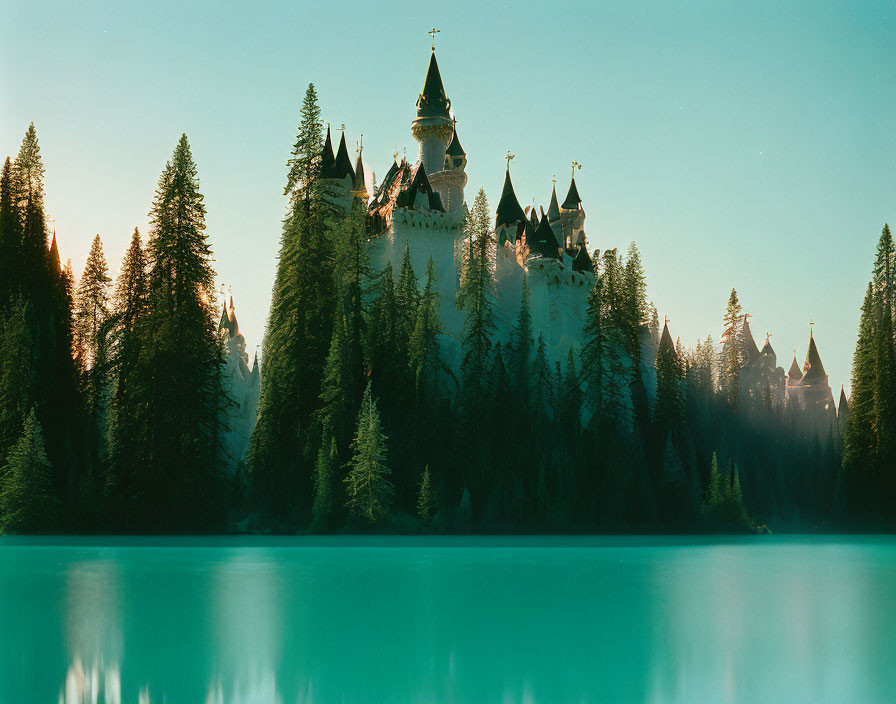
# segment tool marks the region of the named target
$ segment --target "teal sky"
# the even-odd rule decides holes
[[[508,149],[516,155],[511,171],[520,201],[547,205],[553,173],[564,196],[573,159],[584,165],[577,174],[590,248],[624,248],[635,239],[646,263],[650,296],[688,346],[709,333],[718,341],[722,312],[732,286],[737,288],[760,346],[766,329],[785,369],[795,346],[802,364],[810,320],[834,393],[848,378],[860,306],[881,227],[896,218],[896,2],[682,3],[581,2],[321,3],[54,2],[3,0],[0,9],[0,150],[14,155],[30,120],[37,126],[47,172],[47,205],[63,252],[80,275],[92,237],[99,232],[114,272],[135,225],[144,232],[155,183],[181,132],[188,133],[199,170],[219,279],[233,288],[240,325],[251,347],[261,342],[278,248],[286,160],[295,136],[300,100],[309,81],[318,87],[324,119],[345,126],[351,145],[363,131],[365,162],[382,178],[396,148],[417,156],[410,125],[430,54],[429,28],[438,26],[437,56],[469,162],[468,202],[481,184],[496,207]]]

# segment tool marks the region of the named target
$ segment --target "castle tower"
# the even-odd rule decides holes
[[[321,172],[320,176],[322,181],[327,181],[332,188],[327,197],[333,202],[343,207],[346,211],[350,208],[352,197],[352,190],[355,178],[355,174],[347,150],[344,131],[335,157],[331,157],[332,153],[332,145],[329,126],[322,155]]]
[[[459,141],[455,125],[453,130],[452,137],[444,156],[444,167],[442,171],[434,173],[431,182],[434,188],[440,195],[446,211],[451,212],[457,212],[463,208],[464,200],[464,188],[467,182],[467,176],[465,172],[467,161],[466,155]]]
[[[560,208],[562,227],[562,237],[564,241],[560,244],[565,248],[575,248],[585,245],[584,221],[585,215],[575,181],[573,176],[566,198]]]
[[[411,133],[420,145],[419,160],[424,166],[428,174],[435,174],[443,170],[445,163],[446,151],[454,133],[454,124],[449,112],[451,104],[445,92],[435,55],[433,50],[422,92],[417,100],[417,116],[412,123]]]
[[[509,173],[509,166],[505,173],[505,178],[501,196],[496,212],[495,235],[497,244],[500,249],[506,241],[512,245],[516,242],[527,220],[516,196]]]
[[[362,199],[366,207],[369,196],[367,191],[365,175],[363,167],[362,154],[362,149],[359,150],[354,171],[354,176],[351,194],[355,198]]]
[[[838,419],[838,427],[841,438],[844,436],[849,414],[849,408],[844,386],[841,384],[841,392],[839,400],[837,415]]]
[[[787,375],[787,386],[798,386],[802,378],[802,372],[796,358],[796,353],[794,349],[793,360]]]
[[[552,193],[547,215],[552,229],[555,233],[563,233],[562,217],[556,193],[556,186],[552,185]]]
[[[743,339],[743,345],[745,361],[745,366],[751,366],[758,362],[760,358],[760,351],[752,335],[749,323],[749,314],[745,314],[742,327]]]
[[[320,177],[324,179],[332,178],[333,167],[335,160],[334,151],[332,146],[330,125],[328,123],[324,146],[321,154]]]
[[[763,362],[769,369],[776,369],[776,354],[770,343],[770,337],[768,333],[767,334],[766,340],[762,349],[760,352],[760,356]]]
[[[830,423],[836,426],[836,411],[832,392],[829,385],[828,378],[821,361],[811,328],[810,329],[810,338],[805,361],[802,369],[801,376],[795,376],[800,373],[798,369],[794,370],[795,362],[791,367],[791,371],[787,386],[788,397],[798,401],[805,410],[811,412],[810,419],[815,423],[816,427],[823,430]]]
[[[223,405],[220,412],[224,429],[223,447],[225,451],[224,468],[226,474],[230,479],[235,475],[247,452],[251,435],[257,420],[257,409],[260,392],[260,376],[256,352],[253,368],[249,369],[245,338],[239,328],[232,294],[225,299],[219,326],[219,333],[223,338],[226,350],[222,374],[222,386],[230,402]]]

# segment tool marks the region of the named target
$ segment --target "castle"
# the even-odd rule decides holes
[[[335,151],[328,126],[320,164],[320,178],[328,181],[331,200],[347,212],[356,198],[367,203],[370,265],[373,271],[382,271],[389,262],[397,277],[407,246],[412,267],[419,277],[424,276],[431,257],[436,270],[442,328],[439,351],[451,370],[461,369],[464,314],[455,304],[465,244],[464,224],[468,211],[465,199],[467,155],[463,150],[433,48],[423,87],[416,103],[416,115],[411,124],[411,133],[420,146],[416,163],[395,159],[379,186],[369,193],[360,148],[353,167],[343,133]],[[581,348],[589,291],[593,288],[595,268],[584,228],[585,212],[575,181],[575,161],[569,188],[561,204],[553,187],[547,211],[521,207],[510,178],[509,159],[495,216],[495,245],[496,312],[500,321],[497,340],[506,345],[521,302],[523,280],[527,277],[534,338],[542,335],[553,360],[563,360],[571,347]],[[768,336],[761,351],[754,341],[746,315],[742,324],[743,350],[742,393],[769,393],[776,405],[795,404],[819,427],[837,427],[839,415],[811,332],[806,361],[801,369],[795,358],[787,375],[778,364]],[[226,302],[220,325],[228,346],[227,368],[228,390],[236,404],[228,419],[234,429],[230,445],[235,457],[243,457],[256,418],[259,387],[257,362],[249,372],[244,341],[239,333],[231,297],[229,309]],[[642,377],[651,397],[655,379],[654,365],[660,333],[656,324],[642,326]],[[845,394],[841,392],[839,418],[842,427],[848,410]]]
[[[225,468],[226,475],[231,478],[236,474],[239,464],[247,453],[251,435],[257,420],[260,391],[260,371],[256,352],[251,371],[248,366],[248,356],[245,339],[239,329],[232,295],[228,295],[225,299],[219,324],[219,333],[223,339],[226,351],[222,373],[222,384],[228,399],[221,411],[225,432],[224,438]]]
[[[436,270],[443,333],[439,348],[450,368],[458,370],[462,358],[461,341],[464,317],[455,304],[464,245],[464,223],[467,212],[465,197],[467,156],[463,149],[433,50],[410,130],[419,145],[419,156],[413,165],[404,159],[394,162],[372,195],[367,192],[360,151],[353,169],[343,134],[334,154],[329,128],[321,159],[321,178],[330,180],[336,201],[348,209],[354,197],[368,199],[370,265],[374,271],[381,271],[390,261],[397,276],[407,245],[412,265],[419,277],[424,273],[431,256]],[[547,213],[522,208],[514,192],[508,165],[495,219],[496,257],[496,311],[500,320],[512,323],[519,309],[524,275],[528,274],[534,336],[542,334],[554,359],[563,359],[571,346],[579,346],[586,310],[586,299],[594,280],[594,269],[584,229],[585,212],[573,177],[562,205],[553,190]]]

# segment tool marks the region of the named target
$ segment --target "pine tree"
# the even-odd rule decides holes
[[[131,378],[131,389],[145,413],[145,426],[125,442],[136,446],[124,450],[127,456],[143,459],[132,518],[144,526],[209,526],[221,506],[216,503],[219,424],[221,350],[217,339],[212,256],[205,231],[205,207],[187,137],[183,134],[160,178],[150,215],[151,234],[148,246],[148,309],[138,365]]]
[[[318,455],[315,467],[314,488],[314,500],[312,510],[313,519],[310,528],[310,532],[324,532],[330,528],[335,506],[336,476],[339,469],[339,455],[335,438],[331,437],[329,443],[322,443]]]
[[[736,290],[732,289],[723,320],[724,329],[722,335],[723,346],[719,363],[719,377],[722,390],[728,400],[729,405],[736,408],[739,398],[739,382],[740,370],[743,364],[742,333],[741,321],[743,316]]]
[[[16,208],[12,164],[8,156],[5,160],[0,178],[0,251],[3,255],[0,259],[0,314],[9,307],[11,297],[19,292],[19,267],[15,264],[21,260],[21,238],[19,230],[19,223]]]
[[[287,182],[287,190],[302,192],[289,200],[289,211],[283,227],[279,260],[263,347],[263,360],[258,421],[250,442],[248,466],[254,503],[268,517],[283,523],[296,509],[311,508],[315,439],[311,438],[312,418],[319,406],[324,367],[331,341],[336,299],[332,257],[334,227],[337,219],[327,186],[318,177],[319,164],[314,160],[313,147],[322,144],[321,127],[316,117],[314,91],[308,90]]]
[[[664,437],[666,430],[679,429],[684,420],[684,402],[682,392],[682,368],[679,353],[672,344],[667,325],[663,330],[655,364],[657,377],[657,397],[655,409],[655,419]]]
[[[4,532],[31,532],[48,530],[55,524],[59,503],[53,484],[52,468],[46,454],[42,431],[33,408],[26,419],[21,437],[9,452],[0,475],[0,528]]]
[[[21,240],[21,268],[26,274],[20,278],[26,297],[34,303],[37,316],[42,318],[42,311],[48,306],[50,297],[49,278],[49,262],[44,207],[44,170],[37,135],[32,122],[24,137],[13,166],[13,192],[18,215]]]
[[[528,276],[524,273],[519,311],[511,333],[509,357],[513,383],[515,392],[524,406],[528,404],[529,398],[531,362],[532,351],[534,343],[532,328],[532,319],[530,305],[530,297],[528,283]]]
[[[288,171],[284,195],[289,196],[291,204],[300,198],[306,210],[306,214],[310,213],[312,190],[309,185],[317,179],[320,169],[320,157],[323,148],[321,112],[318,103],[317,94],[313,83],[309,83],[304,97],[300,115],[300,124],[296,140],[290,158],[287,162]]]
[[[83,370],[90,370],[93,366],[99,343],[100,330],[109,316],[109,286],[111,282],[100,238],[98,234],[93,241],[83,273],[77,288],[74,333],[78,361]]]
[[[346,328],[343,316],[338,313],[332,327],[333,333],[329,352],[327,357],[321,389],[321,407],[315,414],[322,431],[322,447],[328,447],[331,439],[335,440],[341,454],[347,451],[356,414],[356,407],[353,397],[350,357],[346,352]]]
[[[145,398],[143,385],[146,380],[139,377],[140,352],[145,342],[152,345],[151,331],[145,329],[148,306],[147,264],[138,229],[135,228],[130,244],[123,259],[116,285],[111,320],[111,350],[109,366],[113,382],[113,390],[110,405],[109,442],[111,459],[108,483],[115,499],[114,505],[126,505],[132,496],[132,483],[142,466],[143,459],[133,454],[136,446],[133,440],[143,429],[143,425],[147,420],[143,402]]]
[[[20,295],[11,300],[6,314],[0,317],[0,397],[0,466],[8,451],[20,436],[29,408],[32,408],[37,394],[37,353],[35,348],[33,312],[32,307]]]
[[[371,377],[374,381],[374,391],[382,395],[386,391],[396,392],[399,382],[401,362],[397,357],[398,313],[393,272],[391,262],[387,262],[384,269],[377,278],[375,289],[375,298],[371,307],[370,322],[367,330],[368,338],[366,345],[368,366],[371,370]]]
[[[374,524],[389,515],[394,489],[389,478],[390,472],[386,464],[387,440],[381,429],[380,417],[375,401],[372,397],[369,383],[363,396],[355,437],[352,446],[353,454],[349,464],[350,470],[345,482],[347,488],[348,506],[354,515],[361,517]]]
[[[430,526],[435,515],[437,506],[436,504],[435,491],[430,472],[429,465],[426,465],[422,474],[419,489],[417,503],[417,515],[420,521],[426,526]]]
[[[23,302],[30,307],[31,336],[35,350],[33,406],[45,435],[47,455],[53,467],[56,486],[63,490],[66,499],[76,492],[80,461],[74,442],[79,415],[77,411],[78,405],[77,377],[72,357],[71,301],[54,236],[53,246],[49,249],[44,206],[44,168],[36,132],[32,123],[26,132],[11,171],[11,198],[17,218],[20,243],[17,263],[19,289]]]
[[[646,278],[639,251],[635,243],[631,242],[627,251],[622,283],[623,288],[625,329],[628,347],[636,364],[641,361],[641,348],[639,335],[641,324],[648,322],[651,312],[647,301],[646,286]]]
[[[483,404],[488,395],[487,385],[488,371],[492,348],[492,336],[496,327],[493,307],[494,283],[491,266],[492,251],[494,242],[490,227],[491,218],[487,198],[481,188],[475,199],[466,224],[466,235],[472,243],[472,258],[467,265],[467,271],[461,290],[461,299],[466,316],[463,333],[464,356],[461,365],[463,406],[465,416],[473,427],[483,419]]]
[[[436,283],[436,274],[434,260],[430,257],[427,268],[427,280],[418,305],[416,318],[409,343],[409,365],[414,384],[414,396],[416,409],[421,412],[425,404],[430,403],[438,396],[438,373],[442,366],[439,354],[440,350],[438,339],[441,329],[438,312],[439,308],[439,296],[435,289]]]
[[[397,321],[397,341],[398,345],[396,352],[400,359],[407,359],[409,341],[416,321],[416,315],[420,299],[420,292],[418,286],[418,279],[413,270],[410,259],[409,244],[406,242],[402,264],[397,285],[395,289],[395,294],[398,314]]]

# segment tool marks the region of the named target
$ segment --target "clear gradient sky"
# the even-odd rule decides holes
[[[795,345],[804,360],[809,318],[835,394],[848,379],[860,306],[881,227],[896,220],[896,2],[520,2],[381,3],[273,2],[60,2],[1,0],[0,7],[0,152],[14,155],[30,120],[36,124],[46,167],[47,209],[55,225],[63,258],[70,257],[79,275],[94,234],[100,234],[114,272],[136,224],[144,234],[155,183],[181,132],[188,133],[199,170],[219,279],[233,287],[239,322],[250,347],[262,342],[284,208],[285,163],[294,140],[301,98],[309,81],[317,85],[325,121],[345,125],[351,145],[363,131],[365,162],[382,178],[396,148],[417,155],[409,129],[429,58],[431,26],[438,26],[437,56],[469,162],[468,200],[484,185],[494,209],[500,192],[507,149],[516,154],[511,170],[521,204],[548,204],[553,173],[564,196],[573,159],[584,165],[577,175],[590,247],[603,249],[638,242],[647,268],[649,292],[674,334],[690,345],[710,332],[717,341],[730,288],[736,286],[760,346],[767,329],[785,370]]]

